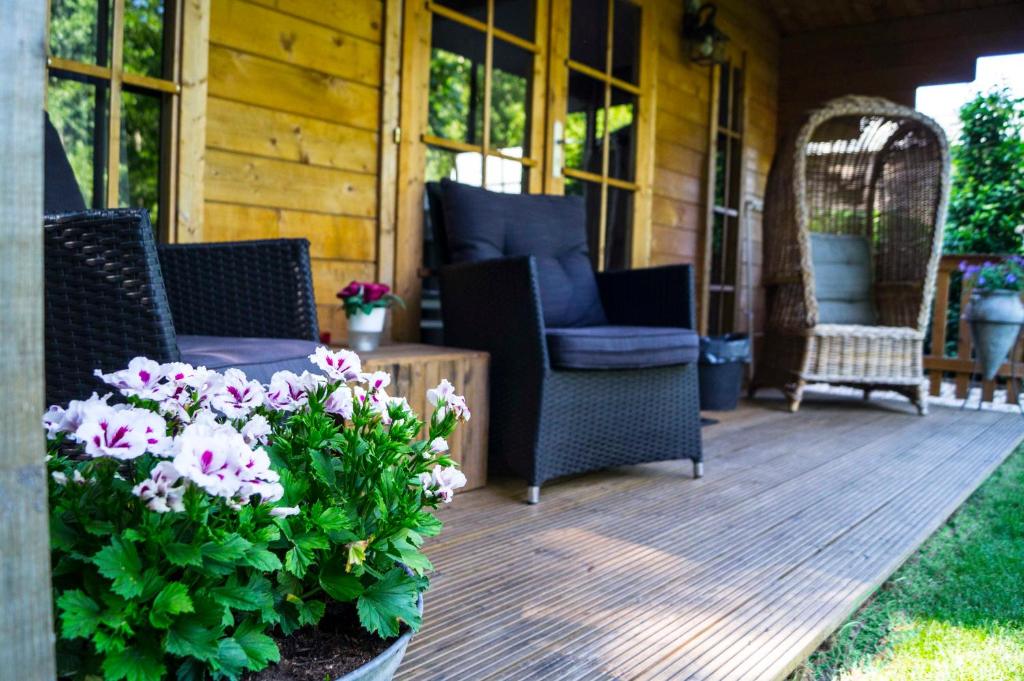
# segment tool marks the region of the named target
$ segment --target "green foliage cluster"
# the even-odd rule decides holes
[[[952,148],[953,174],[945,240],[945,253],[1024,253],[1021,237],[1014,230],[1024,223],[1024,107],[1024,99],[1013,96],[1007,89],[995,89],[979,94],[962,106],[959,113],[962,126],[961,141]]]
[[[191,486],[184,495],[184,512],[155,514],[132,493],[133,485],[146,478],[158,459],[148,454],[129,463],[110,458],[80,459],[69,457],[60,439],[52,445],[49,468],[64,484],[51,477],[50,494],[53,579],[59,625],[58,654],[61,676],[137,681],[162,679],[173,670],[179,679],[236,678],[246,669],[260,669],[279,658],[278,648],[267,631],[282,618],[275,606],[271,576],[283,566],[270,544],[280,540],[280,531],[265,504],[232,510],[224,500]]]

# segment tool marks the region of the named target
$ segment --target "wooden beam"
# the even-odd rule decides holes
[[[176,218],[176,225],[172,232],[172,240],[180,242],[197,242],[203,239],[205,157],[206,151],[208,50],[209,46],[210,0],[183,0],[180,64],[179,129],[184,132],[178,139]]]
[[[0,676],[30,680],[55,679],[54,632],[52,621],[46,473],[44,465],[45,443],[39,420],[44,401],[43,368],[43,252],[41,221],[43,210],[43,139],[42,114],[44,101],[46,4],[35,0],[0,0],[0,25],[5,27],[5,40],[0,42],[0,133],[0,231],[0,319],[0,382],[5,388],[6,407],[0,411],[0,604]]]
[[[381,111],[378,205],[378,245],[377,280],[395,288],[395,256],[398,162],[398,147],[401,137],[400,119],[401,87],[402,25],[403,15],[402,0],[386,0],[384,10],[384,27],[382,32]]]

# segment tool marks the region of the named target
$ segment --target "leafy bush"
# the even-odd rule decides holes
[[[1024,222],[1024,105],[1024,100],[1014,97],[1005,89],[998,89],[981,93],[960,108],[962,126],[961,141],[952,148],[953,173],[944,250],[948,253],[1024,253],[1016,228]]]
[[[146,681],[174,674],[180,679],[237,678],[280,659],[273,634],[288,635],[323,618],[328,599],[353,603],[365,628],[384,637],[396,636],[402,623],[415,630],[419,625],[418,600],[431,565],[419,549],[424,537],[437,534],[442,526],[429,511],[466,482],[449,457],[446,439],[470,411],[446,380],[428,395],[434,407],[427,441],[413,442],[423,426],[404,399],[387,396],[388,374],[363,374],[356,354],[319,348],[311,357],[327,375],[278,372],[265,387],[232,368],[221,374],[179,363],[163,365],[138,357],[125,370],[99,376],[127,401],[114,405],[110,394],[49,409],[43,419],[50,440],[49,453],[52,553],[61,675]]]

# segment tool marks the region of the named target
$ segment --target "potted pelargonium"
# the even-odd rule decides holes
[[[447,437],[471,414],[447,380],[427,394],[434,411],[424,425],[403,398],[387,395],[388,374],[364,374],[356,353],[319,348],[310,358],[323,373],[278,371],[267,386],[250,380],[236,368],[220,373],[179,363],[161,364],[138,357],[124,370],[98,376],[117,392],[49,408],[42,420],[48,434],[53,577],[60,674],[65,678],[146,681],[162,679],[274,679],[386,679],[395,672],[412,632],[418,629],[431,564],[420,549],[425,537],[436,535],[443,526],[431,512],[466,481],[448,454]]]
[[[394,305],[404,306],[403,300],[398,296],[390,292],[390,288],[385,284],[380,283],[352,281],[336,295],[342,302],[348,322],[349,332],[349,344],[357,351],[366,352],[374,350],[379,346],[381,335],[385,326],[387,309]]]
[[[976,354],[984,380],[991,380],[1012,349],[1020,333],[1021,326],[1024,322],[1024,304],[1021,300],[1021,292],[1024,288],[1024,257],[1015,254],[999,262],[986,262],[981,265],[972,265],[965,261],[960,266],[965,282],[972,287],[972,294],[964,315],[970,326]]]

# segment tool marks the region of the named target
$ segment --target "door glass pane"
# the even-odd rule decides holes
[[[601,174],[602,166],[601,144],[604,130],[604,97],[605,83],[571,70],[569,77],[569,84],[565,136],[565,167]]]
[[[86,63],[108,66],[109,62],[112,14],[109,0],[51,0],[50,11],[50,51],[54,56]]]
[[[723,272],[724,268],[723,257],[726,237],[725,230],[725,216],[718,212],[714,212],[712,222],[712,242],[711,249],[712,253],[711,262],[710,282],[713,284],[720,284],[724,283]]]
[[[565,195],[578,196],[583,198],[585,204],[588,248],[592,263],[597,267],[599,243],[601,189],[601,184],[570,178],[565,178]]]
[[[535,0],[495,0],[494,7],[494,23],[495,27],[509,32],[533,43],[535,30]]]
[[[450,8],[457,11],[462,14],[482,22],[486,22],[487,18],[487,0],[437,0],[437,4]]]
[[[640,60],[639,49],[640,42],[641,8],[628,0],[615,0],[614,11],[613,57],[612,76],[634,84],[639,82],[639,64]]]
[[[570,59],[604,72],[606,71],[607,53],[608,9],[606,0],[572,0],[570,34]]]
[[[632,94],[612,87],[612,104],[607,113],[609,129],[609,176],[629,181],[634,180],[637,98]],[[603,131],[603,124],[598,126]]]
[[[164,43],[165,0],[129,0],[125,3],[124,32],[124,65],[126,71],[158,78],[165,76],[163,63]]]
[[[742,108],[743,82],[742,71],[739,69],[734,69],[732,78],[733,82],[733,102],[731,114],[731,129],[737,132],[742,131],[742,120],[743,106]]]
[[[159,197],[161,158],[161,97],[124,90],[122,99],[121,140],[119,175],[119,197],[121,204],[128,207],[149,209],[152,224],[158,224],[160,208]]]
[[[608,186],[607,205],[605,255],[605,270],[626,269],[630,262],[631,238],[631,226],[632,222],[634,191]]]
[[[493,65],[491,107],[491,127],[490,146],[507,154],[517,156],[528,155],[529,106],[531,98],[530,84],[533,66],[533,53],[496,39],[493,48]]]
[[[105,207],[107,106],[108,102],[108,89],[104,85],[61,75],[50,75],[47,95],[47,107],[52,121],[58,132],[86,204],[94,208]]]
[[[434,14],[433,22],[429,88],[428,130],[433,136],[474,144],[482,144],[483,94],[485,43],[485,34]]]
[[[728,169],[729,149],[730,139],[725,133],[718,133],[715,151],[714,205],[719,206],[726,206],[728,200],[727,191]]]
[[[504,193],[518,194],[523,193],[526,182],[526,169],[520,162],[488,155],[486,159],[486,179],[485,188],[492,191]]]
[[[718,66],[719,72],[719,84],[718,123],[720,127],[729,128],[730,118],[730,98],[732,78],[731,67],[728,63]]]
[[[482,186],[482,155],[476,152],[459,152],[433,147],[428,147],[426,157],[426,181],[438,181],[442,179],[447,179],[469,185]]]

